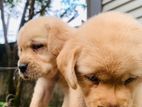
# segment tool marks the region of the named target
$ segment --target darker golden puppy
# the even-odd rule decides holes
[[[141,99],[142,97],[142,56],[142,27],[139,23],[129,16],[125,14],[114,12],[106,12],[108,13],[103,13],[99,15],[88,20],[78,31],[79,36],[69,41],[62,50],[58,56],[57,61],[58,67],[70,86],[74,89],[81,87],[86,101],[87,107],[142,107]]]

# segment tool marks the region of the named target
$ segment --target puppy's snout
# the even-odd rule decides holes
[[[110,104],[109,107],[119,107],[121,106],[117,105]]]
[[[98,105],[97,107],[121,107],[117,105],[111,105],[111,104],[107,106]]]
[[[18,68],[21,70],[19,71],[23,73],[26,72],[26,71],[28,64],[19,64]]]
[[[103,105],[99,105],[96,107],[120,107],[119,104],[114,104],[110,102],[111,103],[106,103]]]

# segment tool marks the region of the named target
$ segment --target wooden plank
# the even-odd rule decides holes
[[[138,8],[142,6],[142,0],[134,0],[134,1],[120,7],[114,10],[117,10],[115,11],[127,12],[127,13],[137,9],[140,9]]]
[[[134,11],[130,12],[131,15],[137,18],[141,16],[142,16],[142,8],[141,8],[139,9],[138,9]]]
[[[128,3],[133,1],[131,0],[114,0],[116,1],[109,3],[111,4],[104,5],[103,10],[104,11],[112,10],[112,9],[124,4],[124,3]]]
[[[138,22],[140,22],[142,25],[142,18],[138,19],[137,18]]]
[[[131,10],[125,12],[130,13],[131,12],[139,9],[142,8],[142,5],[139,6],[131,9]]]
[[[103,0],[102,3],[104,5],[106,5],[114,1],[115,0]]]

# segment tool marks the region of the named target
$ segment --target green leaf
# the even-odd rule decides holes
[[[6,102],[0,102],[0,107],[3,107],[5,103]]]

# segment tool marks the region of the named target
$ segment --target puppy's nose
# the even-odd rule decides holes
[[[108,107],[121,107],[118,105],[111,105]]]
[[[17,67],[20,69],[20,72],[24,73],[24,71],[25,73],[28,65],[29,64],[21,64]]]

